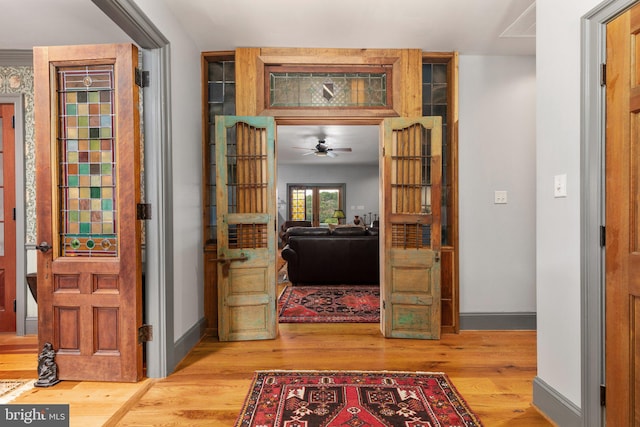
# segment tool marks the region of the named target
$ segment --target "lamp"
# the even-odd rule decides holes
[[[343,210],[339,209],[337,209],[334,211],[333,218],[337,219],[339,225],[341,222],[341,220],[345,218],[345,214]]]

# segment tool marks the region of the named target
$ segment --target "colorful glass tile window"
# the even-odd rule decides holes
[[[68,67],[58,69],[58,89],[59,120],[58,133],[59,167],[60,237],[62,256],[118,256],[118,237],[116,231],[116,180],[115,171],[116,159],[114,123],[114,70],[112,65],[96,65],[94,66]]]

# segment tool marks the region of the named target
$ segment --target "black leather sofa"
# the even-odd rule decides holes
[[[366,285],[379,284],[379,241],[377,229],[367,229],[360,227],[340,227],[333,229],[319,227],[293,227],[288,229],[285,238],[288,243],[282,250],[282,257],[287,261],[288,277],[290,282],[295,285],[318,284],[357,284]]]
[[[289,228],[294,227],[312,227],[312,221],[300,220],[288,220],[284,221],[279,232],[280,243],[282,248],[286,243],[285,236],[286,236],[286,232]]]

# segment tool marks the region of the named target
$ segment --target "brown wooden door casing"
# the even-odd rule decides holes
[[[606,425],[611,426],[640,426],[640,67],[638,51],[638,39],[640,35],[640,6],[636,6],[607,24],[606,129],[606,258],[605,263],[606,345]]]
[[[264,68],[269,64],[295,64],[302,67],[311,64],[335,64],[386,63],[385,57],[397,57],[394,74],[399,80],[394,84],[399,116],[413,117],[422,115],[422,63],[446,63],[448,71],[447,86],[448,107],[446,116],[447,142],[443,144],[443,157],[447,163],[446,187],[442,191],[447,193],[447,241],[441,252],[441,329],[443,333],[459,333],[459,327],[458,180],[458,52],[432,52],[360,49],[268,48],[241,48],[233,51],[202,52],[203,182],[210,183],[215,176],[215,167],[211,168],[212,111],[215,103],[210,102],[210,73],[212,64],[231,60],[235,69],[235,79],[231,79],[235,85],[236,103],[235,114],[246,116],[264,115]],[[215,224],[215,202],[215,191],[209,184],[203,188],[203,223],[205,278],[205,312],[210,333],[216,334],[218,314],[217,276],[218,266],[210,261],[217,248],[210,231],[211,224]],[[273,113],[278,124],[355,124],[353,120],[345,117],[342,108],[311,112],[305,111],[302,118],[296,107]],[[376,114],[351,112],[350,116],[360,115],[359,124],[380,125],[380,116]]]
[[[136,218],[136,204],[140,202],[140,128],[138,104],[138,88],[134,83],[134,70],[137,65],[138,51],[132,44],[43,47],[34,48],[34,83],[35,87],[36,145],[37,234],[39,243],[48,242],[52,249],[38,254],[38,336],[41,349],[48,341],[54,347],[60,380],[138,381],[142,376],[142,345],[138,340],[138,329],[142,323],[141,223]],[[113,87],[99,91],[99,103],[87,101],[89,127],[105,125],[92,123],[95,117],[108,121],[105,115],[111,114],[111,134],[100,129],[98,135],[88,128],[88,139],[81,128],[80,115],[74,118],[61,96],[68,96],[59,90],[58,74],[60,70],[85,68],[94,66],[111,68]],[[68,250],[76,247],[76,242],[68,243],[69,234],[62,235],[67,220],[61,220],[62,212],[64,195],[76,182],[70,180],[71,154],[66,165],[61,163],[61,146],[71,140],[78,142],[80,159],[86,142],[87,169],[79,165],[80,194],[90,190],[90,202],[80,200],[79,205],[90,204],[90,233],[80,224],[79,249],[100,251],[94,243],[98,242],[106,252],[90,256]],[[103,218],[103,237],[108,227],[107,214],[111,218],[114,237],[93,240],[98,217]],[[78,122],[77,141],[70,132],[63,140],[60,129],[71,129],[70,118]],[[87,171],[94,173],[94,164],[101,165],[96,171],[100,179],[95,182],[92,174],[89,187],[82,187]],[[103,85],[88,75],[81,81],[88,88]],[[102,112],[103,95],[110,99],[112,113]],[[99,156],[114,156],[109,171],[109,160]],[[104,198],[95,206],[93,196]],[[112,205],[108,204],[107,192],[112,199]],[[73,111],[82,109],[79,102]],[[69,204],[69,212],[76,208]],[[80,217],[86,214],[79,210]]]
[[[15,132],[13,124],[14,108],[13,104],[1,104],[0,109],[0,117],[2,121],[2,144],[0,148],[2,167],[2,179],[0,183],[2,202],[2,208],[0,220],[0,226],[2,230],[2,250],[0,254],[0,332],[16,332],[16,313],[14,309],[14,304],[16,297],[16,229],[14,212],[15,202]]]

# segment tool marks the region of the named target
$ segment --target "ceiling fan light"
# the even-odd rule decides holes
[[[326,157],[328,154],[328,152],[324,151],[315,151],[314,154],[315,156],[322,157]]]

